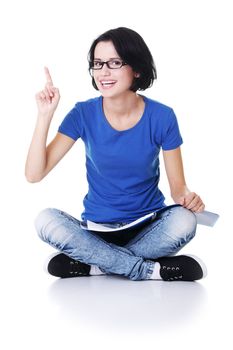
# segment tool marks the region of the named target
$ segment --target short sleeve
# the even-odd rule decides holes
[[[162,136],[162,141],[161,145],[163,150],[171,150],[179,147],[183,142],[180,132],[177,119],[173,109],[171,109],[169,114],[167,116],[164,121]]]
[[[81,137],[81,133],[80,118],[81,118],[78,106],[78,104],[76,104],[74,108],[69,112],[63,120],[58,129],[58,132],[70,137],[74,140],[76,141],[77,139]]]

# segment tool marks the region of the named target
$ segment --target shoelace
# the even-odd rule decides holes
[[[172,266],[162,265],[161,269],[163,270],[161,271],[164,279],[172,281],[173,280],[178,280],[183,279],[183,275],[180,272],[180,268],[177,266]]]
[[[80,275],[87,275],[87,272],[85,266],[78,261],[70,261],[70,269],[69,273],[71,274]]]

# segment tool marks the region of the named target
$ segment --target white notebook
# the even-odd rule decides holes
[[[107,225],[101,224],[100,224],[87,220],[87,222],[83,223],[82,221],[81,226],[81,227],[87,230],[98,231],[105,232],[118,231],[126,229],[137,225],[149,219],[149,218],[156,217],[156,213],[150,213],[134,221],[124,225],[117,227],[111,227],[106,224]]]
[[[155,212],[148,214],[134,221],[124,225],[117,227],[111,227],[111,225],[97,223],[87,220],[87,222],[82,222],[81,225],[82,228],[87,230],[103,232],[110,232],[124,230],[142,223],[145,221],[150,220],[148,219],[152,220],[157,217],[156,216],[156,212]],[[197,218],[197,224],[199,224],[213,227],[218,219],[219,215],[208,211],[204,211],[200,213],[195,213],[195,214]]]
[[[219,215],[215,213],[211,212],[204,210],[206,211],[204,211],[200,213],[195,213],[197,219],[197,223],[199,224],[213,227],[215,224],[219,217]]]

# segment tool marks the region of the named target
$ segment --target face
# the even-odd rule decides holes
[[[99,90],[104,97],[115,97],[125,93],[129,91],[133,81],[134,77],[138,75],[132,70],[132,69],[129,65],[125,65],[118,69],[109,69],[105,63],[101,70],[93,70],[93,76],[96,84]],[[114,46],[111,41],[101,41],[96,45],[94,53],[94,61],[108,61],[116,58],[121,59],[116,51]]]

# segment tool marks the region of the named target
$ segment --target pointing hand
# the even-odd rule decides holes
[[[52,79],[48,68],[44,66],[44,69],[46,80],[45,88],[36,94],[36,100],[39,114],[51,115],[53,115],[56,109],[59,102],[60,98],[59,90],[55,87],[54,87]]]

